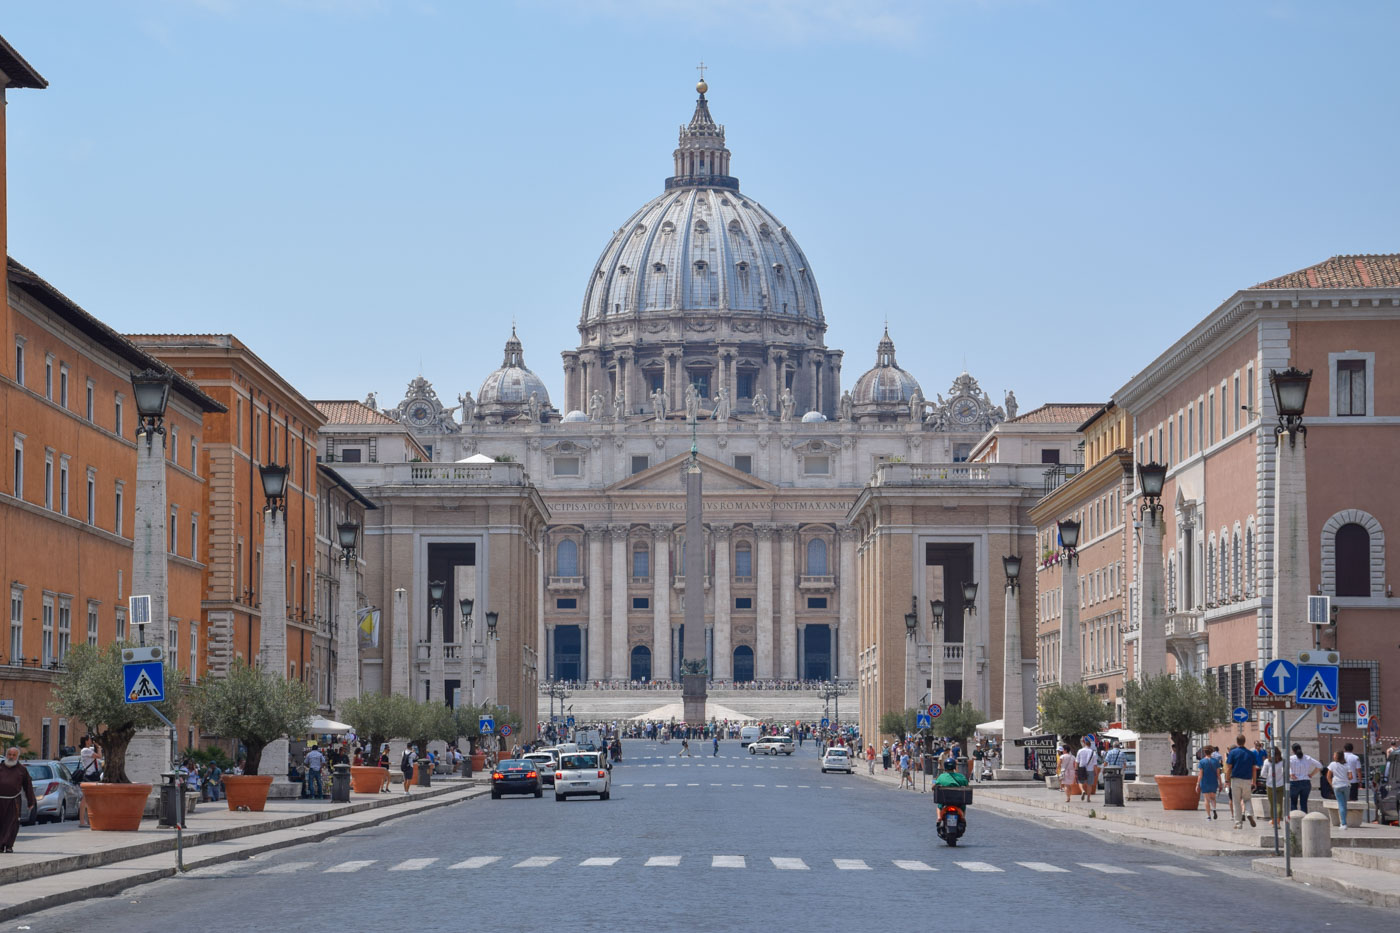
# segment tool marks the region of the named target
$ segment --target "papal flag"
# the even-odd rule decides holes
[[[381,610],[369,607],[359,611],[359,619],[360,641],[361,645],[372,647],[378,647],[379,641]]]

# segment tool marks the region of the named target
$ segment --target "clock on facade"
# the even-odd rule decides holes
[[[432,420],[432,412],[426,404],[420,403],[411,407],[408,413],[408,419],[410,423],[417,427],[426,427]]]
[[[957,399],[952,403],[951,409],[953,417],[958,421],[964,424],[969,424],[977,420],[980,414],[980,407],[974,399],[965,396]]]

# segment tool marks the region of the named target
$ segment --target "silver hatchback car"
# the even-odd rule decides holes
[[[33,784],[37,806],[20,817],[27,826],[42,820],[60,822],[78,817],[82,791],[65,766],[57,760],[26,760],[21,763],[29,772]]]

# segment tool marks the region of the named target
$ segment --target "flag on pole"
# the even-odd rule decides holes
[[[371,607],[359,610],[359,618],[360,644],[376,648],[379,644],[379,636],[381,611]]]

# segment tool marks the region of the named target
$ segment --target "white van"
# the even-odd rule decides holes
[[[741,747],[747,747],[753,742],[761,737],[761,729],[757,726],[742,726],[740,732]]]

